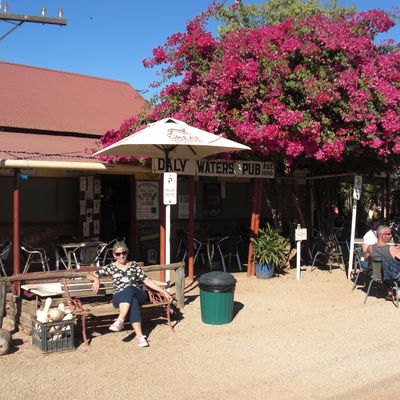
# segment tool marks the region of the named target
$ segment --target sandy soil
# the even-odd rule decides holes
[[[173,335],[164,324],[144,325],[150,344],[150,348],[138,348],[129,329],[114,334],[105,330],[93,334],[90,347],[81,345],[74,351],[44,355],[31,345],[30,337],[14,334],[14,348],[12,353],[0,358],[1,377],[0,382],[1,398],[26,399],[128,399],[132,398],[151,399],[345,399],[372,399],[397,398],[400,388],[400,369],[397,334],[400,318],[400,311],[390,301],[372,296],[363,304],[365,293],[361,290],[351,291],[351,284],[341,269],[334,270],[332,274],[325,270],[302,271],[302,281],[296,281],[294,269],[288,275],[267,280],[246,277],[245,273],[236,273],[235,305],[236,315],[231,323],[222,325],[208,325],[201,322],[199,290],[195,284],[188,288],[186,295],[188,303],[184,309],[184,319],[177,324]]]

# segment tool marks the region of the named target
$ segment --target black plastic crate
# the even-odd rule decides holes
[[[42,352],[47,353],[74,349],[74,329],[75,321],[73,320],[52,322],[50,323],[42,323],[37,321],[35,317],[32,317],[32,344],[40,349]]]

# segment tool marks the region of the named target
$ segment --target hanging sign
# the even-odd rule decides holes
[[[231,177],[256,178],[274,178],[275,172],[274,163],[270,162],[248,161],[236,161],[214,160],[192,160],[172,159],[168,161],[168,170],[175,173],[183,175],[212,176]],[[166,169],[166,161],[160,157],[156,159],[152,159],[152,173],[163,173]]]

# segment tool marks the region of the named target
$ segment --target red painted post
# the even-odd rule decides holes
[[[134,250],[134,254],[139,254],[139,241],[137,236],[137,232],[136,207],[136,183],[135,176],[131,175],[129,180],[130,186],[130,222],[129,241],[131,250]]]
[[[262,196],[262,187],[263,183],[262,179],[257,179],[258,187],[257,191],[256,208],[255,220],[254,229],[254,235],[258,235],[259,231],[260,219],[261,210]],[[252,275],[256,275],[254,258],[253,256],[252,269]]]
[[[188,247],[188,271],[189,281],[193,283],[194,277],[194,220],[194,190],[195,186],[194,177],[190,175],[189,186],[189,224]]]
[[[20,270],[20,182],[19,177],[20,175],[19,170],[15,169],[14,172],[14,178],[13,201],[13,275],[19,274]],[[12,291],[14,295],[19,295],[20,289],[20,282],[14,282]]]
[[[252,204],[252,211],[250,227],[250,235],[253,236],[254,234],[255,223],[256,209],[257,192],[258,188],[257,179],[254,179],[253,182]],[[253,252],[253,246],[250,240],[249,244],[248,257],[247,275],[249,278],[252,274]]]

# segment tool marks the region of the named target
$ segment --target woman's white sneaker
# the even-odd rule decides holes
[[[142,336],[137,336],[138,343],[138,347],[148,347],[149,345],[146,339],[146,336],[144,335],[140,335]]]

